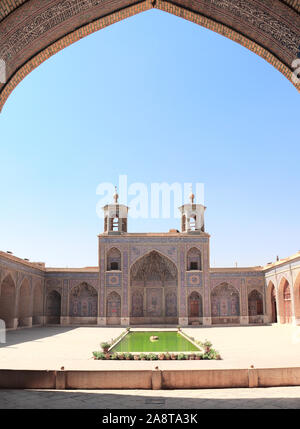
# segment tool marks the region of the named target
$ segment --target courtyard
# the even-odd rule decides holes
[[[188,369],[245,368],[253,365],[257,368],[286,367],[299,366],[300,346],[300,327],[270,325],[264,326],[196,328],[183,329],[187,334],[200,340],[209,339],[220,352],[223,359],[219,361],[162,361],[158,362],[144,361],[96,361],[92,359],[91,352],[100,348],[99,343],[117,337],[125,330],[120,327],[111,328],[105,327],[49,327],[13,330],[7,332],[7,343],[0,346],[0,369],[59,369],[63,366],[67,369],[84,369],[88,370],[99,369],[153,369],[157,364],[162,369]],[[106,409],[202,409],[207,408],[232,409],[236,408],[249,409],[263,409],[300,408],[300,386],[261,388],[161,390],[157,391],[149,390],[51,390],[47,389],[21,390],[0,390],[0,408],[11,409],[25,408]],[[151,328],[139,328],[139,330],[151,330]]]
[[[144,361],[109,361],[93,360],[91,352],[101,349],[100,342],[109,341],[119,336],[126,329],[121,327],[52,327],[48,326],[8,331],[6,344],[0,344],[0,369],[40,369],[57,370],[63,366],[65,370],[130,369],[152,369],[158,362]],[[300,328],[289,325],[270,325],[268,326],[251,326],[202,328],[198,327],[182,329],[189,335],[200,341],[207,339],[212,342],[214,348],[220,352],[222,360],[180,361],[160,361],[158,366],[162,369],[229,369],[248,368],[252,365],[256,368],[300,367]],[[153,330],[153,328],[135,328],[139,330]],[[163,328],[156,328],[158,331]]]

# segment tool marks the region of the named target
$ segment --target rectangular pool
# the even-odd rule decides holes
[[[109,351],[113,353],[118,352],[200,352],[200,348],[199,348],[179,333],[175,331],[134,331],[129,333]],[[157,336],[159,339],[153,342],[149,341],[151,336]]]

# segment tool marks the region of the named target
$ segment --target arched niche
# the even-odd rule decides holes
[[[120,250],[115,247],[109,250],[107,254],[107,271],[120,271],[121,269],[121,254]]]
[[[291,289],[290,285],[288,281],[285,277],[283,277],[280,282],[278,289],[278,299],[280,319],[280,323],[283,324],[291,324],[293,320],[292,301]]]
[[[296,325],[300,325],[300,273],[299,271],[298,275],[294,284],[293,292],[294,296],[294,312]]]
[[[69,310],[70,322],[79,323],[97,324],[98,300],[98,294],[96,289],[92,286],[85,282],[83,282],[78,285],[73,287],[70,292],[69,301]]]
[[[107,325],[120,325],[121,321],[121,298],[120,296],[117,292],[113,291],[108,294],[106,301],[106,321]]]
[[[222,283],[214,288],[211,293],[211,310],[212,324],[236,324],[240,323],[240,300],[239,291],[228,283]]]
[[[35,284],[33,292],[33,317],[32,321],[33,325],[41,324],[43,320],[43,287],[41,282],[39,282]]]
[[[194,247],[187,252],[187,269],[188,271],[199,270],[201,271],[202,269],[202,263],[201,252],[198,248]]]
[[[203,311],[203,305],[202,298],[201,294],[195,291],[194,291],[189,294],[188,299],[188,316],[189,324],[200,324],[202,323]]]
[[[264,321],[264,316],[263,295],[258,291],[255,289],[248,294],[248,311],[249,323],[263,323]]]
[[[18,312],[18,318],[19,326],[31,326],[32,324],[32,302],[31,287],[28,279],[26,277],[22,283],[19,291]]]
[[[46,299],[46,323],[53,324],[60,324],[61,310],[61,295],[58,291],[54,290],[48,292]]]
[[[12,328],[16,327],[15,322],[16,314],[15,310],[16,306],[16,288],[15,283],[11,275],[9,273],[3,280],[1,284],[0,291],[0,319],[4,320],[6,328]]]

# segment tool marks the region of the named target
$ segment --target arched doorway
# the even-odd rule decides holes
[[[264,315],[263,302],[263,297],[261,293],[255,289],[250,292],[248,296],[248,309],[249,323],[262,323],[264,322],[263,313]]]
[[[211,293],[211,310],[212,324],[236,324],[240,323],[240,302],[239,293],[237,289],[227,283],[222,283],[214,288]]]
[[[273,282],[269,280],[266,293],[266,312],[268,316],[268,322],[271,323],[276,323],[278,322],[277,309],[277,296],[275,287]]]
[[[6,328],[16,328],[16,316],[15,312],[16,302],[16,289],[15,284],[11,276],[12,275],[7,275],[2,282],[0,289],[0,319],[4,320]]]
[[[278,292],[278,296],[280,308],[280,323],[283,324],[291,324],[292,322],[292,304],[291,289],[289,283],[285,277],[283,277],[279,285]]]
[[[294,309],[295,321],[296,325],[300,325],[300,271],[299,273],[294,284],[293,292],[294,294]]]
[[[276,294],[276,290],[274,286],[275,285],[272,285],[271,292],[271,323],[277,323],[277,305]]]
[[[157,251],[152,251],[142,257],[133,264],[130,271],[130,301],[131,305],[130,312],[130,323],[134,325],[141,324],[174,324],[178,323],[177,287],[177,269],[175,264],[168,258]]]
[[[292,322],[292,310],[291,291],[290,286],[287,281],[284,286],[283,294],[284,306],[284,319],[283,323],[287,324],[291,324]]]
[[[19,325],[20,326],[31,326],[32,324],[32,310],[31,289],[30,284],[28,279],[25,279],[22,284],[19,291],[18,311]]]
[[[32,321],[33,325],[40,324],[42,323],[43,315],[43,294],[42,285],[43,284],[39,283],[35,285],[33,295],[33,317]]]
[[[50,324],[60,324],[61,308],[61,296],[59,292],[55,290],[52,291],[47,294],[46,305],[46,322]]]
[[[117,292],[113,291],[107,296],[106,315],[106,321],[107,325],[120,325],[121,321],[121,300],[120,296]]]
[[[202,322],[203,312],[202,297],[198,292],[194,291],[189,295],[188,302],[188,320],[189,324],[201,324]]]
[[[98,323],[97,322],[98,294],[95,288],[90,285],[84,282],[77,286],[73,287],[70,293],[70,301],[69,308],[70,322],[83,324],[82,323],[94,324]]]

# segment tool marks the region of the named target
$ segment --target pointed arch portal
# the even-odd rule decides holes
[[[130,324],[159,324],[164,323],[171,324],[178,323],[177,284],[178,273],[176,265],[168,258],[157,251],[153,250],[136,261],[131,268],[130,273],[130,295],[131,297]]]
[[[198,0],[191,2],[184,0],[177,0],[176,4],[170,1],[156,0],[137,1],[133,0],[117,0],[113,2],[109,0],[51,0],[44,2],[37,0],[14,0],[8,1],[0,0],[0,57],[5,63],[5,79],[1,79],[0,88],[0,110],[2,109],[8,97],[21,80],[40,64],[59,51],[86,36],[105,27],[141,12],[155,8],[176,15],[220,34],[242,45],[263,58],[276,68],[300,90],[300,84],[294,81],[294,71],[293,62],[299,57],[300,43],[300,3],[294,0],[238,0]]]

